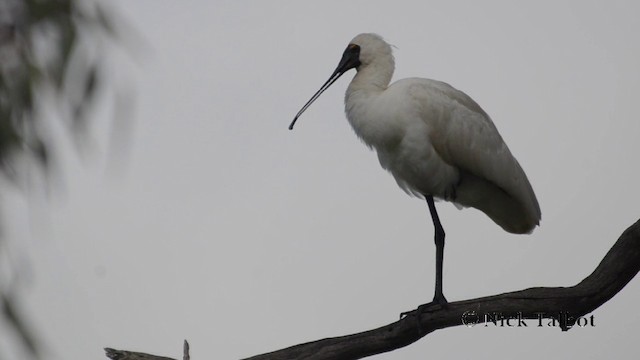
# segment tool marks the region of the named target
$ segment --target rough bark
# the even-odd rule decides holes
[[[244,360],[285,360],[298,359],[317,360],[326,359],[337,360],[357,359],[394,350],[408,345],[438,329],[486,321],[512,325],[517,324],[524,319],[535,319],[533,326],[555,324],[564,331],[569,330],[579,320],[578,326],[590,320],[582,317],[602,305],[620,291],[640,270],[640,219],[624,232],[592,273],[576,285],[569,287],[539,287],[468,300],[449,303],[446,308],[439,307],[426,309],[420,312],[415,310],[399,321],[371,330],[349,335],[318,340],[251,357]],[[168,358],[158,357],[134,358],[135,357],[110,357],[115,360],[165,360]],[[118,350],[107,349],[107,354],[112,353]]]

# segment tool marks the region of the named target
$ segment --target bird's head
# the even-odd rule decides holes
[[[374,62],[378,59],[384,58],[392,55],[392,47],[379,35],[371,33],[364,33],[358,35],[352,39],[343,56],[344,57],[351,48],[357,48],[358,52],[357,57],[358,63],[357,67],[361,66],[366,66]]]
[[[355,68],[360,71],[361,66],[367,66],[374,63],[380,59],[390,59],[393,67],[393,60],[391,46],[383,40],[381,36],[371,33],[364,33],[356,36],[349,44],[343,53],[342,57],[337,67],[329,78],[325,83],[300,110],[294,118],[289,127],[290,131],[300,116],[320,95],[346,72],[351,69]]]

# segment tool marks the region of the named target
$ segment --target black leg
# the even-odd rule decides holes
[[[436,249],[436,269],[435,292],[433,302],[433,304],[446,305],[447,301],[443,294],[443,259],[445,239],[445,233],[438,216],[432,196],[425,196],[431,215],[435,231],[434,238]]]
[[[434,297],[432,302],[421,305],[417,308],[417,318],[429,307],[437,305],[441,307],[446,307],[448,302],[447,301],[443,294],[443,259],[445,239],[445,233],[438,216],[433,198],[431,195],[426,195],[425,198],[427,202],[434,227],[435,235],[434,233],[434,238],[436,249],[436,268],[435,291]],[[413,312],[411,311],[407,311],[400,314],[400,319]],[[418,322],[419,332],[421,330]]]

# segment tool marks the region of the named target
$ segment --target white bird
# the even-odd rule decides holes
[[[442,292],[442,272],[445,235],[434,204],[434,198],[452,202],[459,207],[473,207],[483,212],[507,232],[519,234],[530,233],[540,222],[541,212],[534,192],[523,170],[508,148],[490,118],[474,100],[464,93],[443,82],[419,78],[402,79],[389,86],[395,66],[391,46],[377,34],[359,34],[349,43],[336,69],[328,80],[300,110],[289,127],[290,131],[299,117],[318,97],[346,71],[356,67],[357,73],[347,88],[345,99],[346,116],[358,137],[368,146],[376,150],[381,166],[392,174],[399,186],[407,193],[426,199],[435,229],[436,261],[436,277],[434,300],[420,307],[436,304],[446,307],[447,301]]]

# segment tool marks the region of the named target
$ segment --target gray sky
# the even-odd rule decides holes
[[[146,49],[133,61],[115,58],[112,77],[129,82],[135,90],[136,106],[130,150],[119,171],[105,175],[107,152],[102,145],[92,156],[66,156],[64,184],[49,203],[8,197],[14,226],[9,230],[31,265],[30,285],[24,289],[26,310],[52,352],[52,359],[100,359],[106,346],[179,357],[182,338],[190,339],[193,359],[230,359],[253,355],[312,340],[370,329],[394,321],[400,313],[430,300],[433,295],[434,261],[433,231],[425,203],[405,195],[378,165],[375,154],[359,143],[344,117],[342,97],[353,72],[344,76],[307,111],[292,133],[286,129],[292,117],[333,71],[348,41],[359,32],[377,32],[396,47],[396,79],[417,76],[443,80],[470,95],[487,111],[529,177],[542,207],[542,224],[530,237],[508,234],[475,209],[459,210],[447,203],[436,204],[447,234],[443,291],[450,302],[536,286],[572,286],[590,273],[622,232],[639,218],[637,186],[640,182],[637,101],[640,91],[638,2],[628,1],[453,2],[449,1],[365,1],[282,2],[180,1],[118,1],[118,8],[146,41]],[[382,355],[378,359],[460,359],[473,352],[476,359],[513,358],[630,358],[636,347],[637,304],[640,282],[637,278],[594,314],[596,326],[562,333],[556,328],[454,328],[438,331],[404,349]],[[95,130],[98,144],[106,145],[109,112],[106,101],[101,108],[102,125]]]

